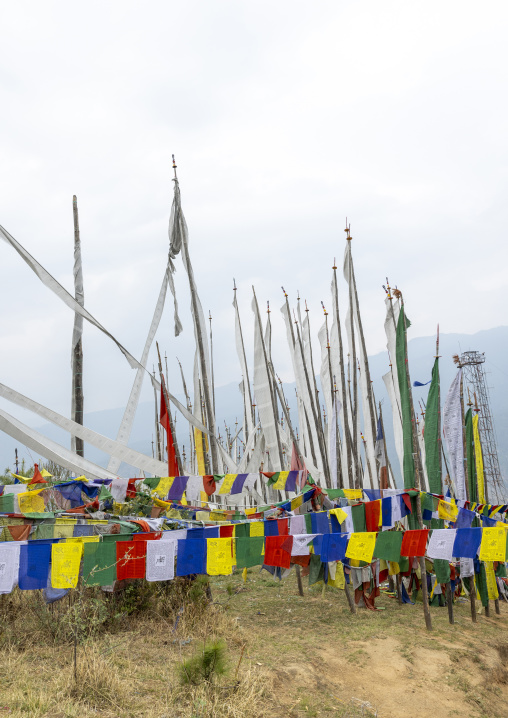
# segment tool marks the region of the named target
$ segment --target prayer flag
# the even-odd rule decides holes
[[[51,544],[36,544],[33,542],[29,542],[25,545],[21,545],[20,550],[19,583],[20,590],[33,590],[46,588],[47,584],[49,570],[51,551]]]
[[[105,586],[113,584],[116,579],[116,543],[85,543],[83,550],[83,578],[84,584],[88,586],[95,585]]]
[[[375,546],[376,538],[376,532],[363,532],[361,533],[355,533],[351,534],[345,555],[348,558],[363,561],[367,563],[371,562]]]
[[[206,540],[178,540],[177,567],[177,576],[184,576],[192,574],[206,574]]]
[[[154,581],[161,581],[172,580],[174,577],[175,559],[176,541],[148,541],[146,548],[146,580],[151,582]]]
[[[459,512],[458,507],[455,503],[445,501],[441,499],[438,505],[438,517],[445,520],[454,522],[457,518]]]
[[[401,556],[401,548],[403,537],[403,533],[400,531],[386,531],[382,532],[379,532],[376,539],[373,556],[377,558],[392,562],[399,563]]]
[[[320,554],[322,562],[343,561],[346,555],[346,551],[348,544],[349,538],[348,534],[330,533],[323,536]]]
[[[504,562],[506,559],[506,530],[502,527],[494,527],[490,528],[482,528],[482,537],[479,554],[480,561],[495,561]]]
[[[365,506],[366,528],[368,532],[377,532],[380,524],[381,504],[380,500],[366,502]]]
[[[453,556],[453,550],[456,534],[456,529],[433,529],[427,550],[427,557],[434,559],[442,559],[448,562],[452,560]]]
[[[167,439],[168,472],[171,476],[177,476],[179,472],[174,445],[174,442],[171,430],[170,423],[169,412],[166,403],[164,393],[165,383],[163,375],[161,378],[161,391],[160,414],[160,422],[166,431]]]
[[[146,572],[146,541],[121,541],[116,543],[117,567],[117,580],[140,578],[145,578]]]
[[[267,536],[265,540],[265,551],[264,564],[268,566],[274,566],[284,568],[289,568],[291,561],[291,553],[293,542],[293,536]]]
[[[482,528],[466,528],[464,529],[457,529],[453,550],[453,556],[461,558],[476,558],[478,550],[480,546],[482,538]]]
[[[236,564],[238,569],[245,568],[249,568],[263,564],[263,560],[264,536],[254,536],[256,537],[244,538],[238,538],[235,540],[236,548]]]
[[[232,573],[233,564],[232,551],[232,538],[212,538],[207,540],[207,575],[228,575]]]
[[[428,529],[420,529],[418,530],[410,530],[405,532],[404,535],[401,547],[401,556],[422,557],[425,555],[426,544],[429,531]]]
[[[51,587],[57,589],[62,589],[75,588],[78,582],[81,559],[83,551],[83,543],[73,543],[63,542],[53,544],[51,548]]]

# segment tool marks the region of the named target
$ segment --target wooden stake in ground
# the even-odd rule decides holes
[[[449,621],[450,624],[454,624],[453,601],[453,596],[451,588],[451,584],[449,581],[446,585],[446,597],[448,609]]]
[[[300,567],[297,563],[295,566],[297,580],[299,595],[303,597],[304,595],[302,580],[301,575],[301,569]]]

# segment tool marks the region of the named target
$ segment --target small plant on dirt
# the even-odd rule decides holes
[[[204,644],[206,645],[193,657],[182,662],[179,668],[179,676],[182,684],[186,684],[197,685],[203,682],[212,683],[215,678],[226,673],[226,648],[224,642],[219,640]]]

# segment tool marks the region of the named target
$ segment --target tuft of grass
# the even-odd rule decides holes
[[[182,662],[178,670],[180,682],[183,684],[197,685],[204,681],[212,683],[219,676],[223,675],[227,671],[226,652],[226,648],[223,640],[216,640],[209,643],[205,643],[202,650],[192,657]]]
[[[129,691],[116,666],[98,650],[97,645],[87,647],[78,664],[78,669],[76,680],[73,678],[68,690],[68,695],[93,710],[109,709],[113,708],[120,711],[123,705],[124,699],[128,695]]]

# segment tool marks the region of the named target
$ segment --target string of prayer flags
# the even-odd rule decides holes
[[[76,588],[78,582],[81,559],[83,548],[83,544],[78,542],[74,543],[68,542],[54,543],[51,548],[51,588],[62,589]]]
[[[398,563],[401,557],[401,548],[403,537],[403,533],[400,531],[386,531],[378,533],[375,544],[373,557],[396,563]]]
[[[250,568],[255,566],[262,565],[263,561],[264,539],[263,535],[247,538],[239,538],[235,540],[236,552],[236,564],[238,569],[246,568]]]
[[[41,544],[33,542],[28,543],[20,546],[19,581],[19,588],[22,590],[33,590],[46,588],[47,584],[50,563],[51,549],[51,543],[47,543]]]
[[[458,506],[454,503],[450,502],[440,499],[438,506],[438,517],[445,520],[455,522],[457,518],[458,514]]]
[[[116,579],[116,564],[117,560],[115,543],[102,542],[100,543],[86,543],[83,548],[83,581],[86,586],[98,585],[101,586],[107,586],[113,584]]]
[[[179,540],[177,552],[177,576],[184,576],[192,574],[206,574],[206,540]]]
[[[293,542],[293,536],[267,536],[265,540],[265,551],[264,564],[268,566],[272,566],[284,568],[290,568],[291,560],[291,553]]]
[[[292,471],[285,471],[277,472],[270,476],[268,484],[273,489],[295,492],[297,488],[297,483],[301,475],[301,471],[294,470]]]
[[[434,559],[442,559],[449,562],[453,557],[453,550],[455,539],[456,529],[433,529],[427,550],[427,557]]]
[[[143,541],[133,541],[121,541],[116,543],[117,571],[117,580],[141,578],[144,578],[146,573],[146,543]]]
[[[415,530],[405,531],[401,547],[401,556],[422,557],[425,555],[426,544],[429,531],[428,529],[419,529]]]
[[[217,538],[215,539],[207,539],[207,562],[206,571],[208,575],[230,575],[233,569],[232,542],[232,538]]]
[[[146,545],[146,580],[150,582],[172,580],[174,577],[176,548],[176,541],[148,541]]]
[[[376,532],[371,532],[355,533],[357,532],[351,534],[345,555],[348,558],[356,560],[363,561],[367,563],[371,562],[375,546],[376,538]]]
[[[320,551],[321,561],[326,562],[342,561],[345,557],[349,539],[349,534],[330,533],[323,535],[323,538]]]
[[[453,556],[461,558],[476,558],[482,539],[482,528],[465,528],[463,529],[456,529],[456,534],[453,549]]]
[[[494,527],[490,528],[483,528],[479,554],[480,560],[490,562],[495,561],[504,562],[506,559],[506,532],[504,527]]]

